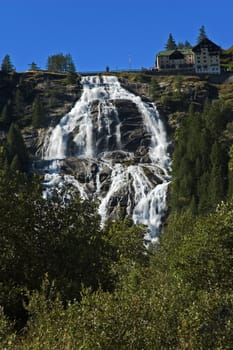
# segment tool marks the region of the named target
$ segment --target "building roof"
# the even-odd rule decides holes
[[[177,50],[176,50],[168,57],[171,59],[184,59],[184,55],[181,51]]]
[[[157,54],[157,56],[170,56],[174,54],[177,55],[179,53],[181,53],[183,55],[191,54],[192,53],[192,49],[177,49],[173,50],[168,50],[162,51]]]
[[[217,45],[213,42],[207,38],[205,38],[201,40],[197,45],[192,48],[192,51],[196,53],[201,51],[202,48],[208,48],[208,51],[219,51],[221,50],[220,46]]]
[[[162,51],[157,54],[157,56],[169,56],[176,50],[164,50],[166,51]]]

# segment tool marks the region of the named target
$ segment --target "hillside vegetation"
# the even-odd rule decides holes
[[[24,179],[0,176],[0,193],[1,215],[0,226],[1,234],[1,293],[0,340],[1,348],[14,349],[161,349],[232,349],[232,320],[233,312],[232,275],[232,251],[233,203],[221,204],[215,212],[206,216],[195,217],[187,212],[181,215],[171,214],[159,244],[146,249],[143,243],[145,228],[133,225],[129,219],[109,224],[101,230],[99,218],[91,204],[75,200],[65,208],[55,201],[49,202],[41,199],[38,182]]]
[[[155,76],[145,72],[119,74],[120,82],[128,89],[157,104],[161,117],[165,121],[172,144],[171,149],[173,157],[172,175],[173,181],[169,191],[168,213],[164,229],[157,244],[146,246],[143,239],[147,231],[146,227],[135,224],[127,217],[119,221],[109,222],[102,229],[95,205],[74,196],[69,205],[63,205],[58,199],[44,200],[41,196],[41,179],[31,171],[31,163],[40,147],[39,139],[50,123],[54,123],[69,110],[81,93],[80,76],[76,74],[71,76],[67,73],[30,72],[0,74],[0,275],[0,349],[42,350],[79,349],[132,349],[231,350],[233,341],[233,293],[232,289],[233,207],[233,109],[232,79],[229,73],[218,78],[191,76]]]
[[[233,71],[233,46],[228,49],[224,50],[222,50],[220,60],[221,58],[221,66],[227,70]]]

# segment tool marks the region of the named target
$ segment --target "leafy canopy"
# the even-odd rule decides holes
[[[48,71],[61,72],[66,72],[75,73],[76,71],[75,65],[73,60],[70,54],[67,54],[65,55],[61,53],[60,54],[56,54],[48,57],[47,62],[47,69]]]

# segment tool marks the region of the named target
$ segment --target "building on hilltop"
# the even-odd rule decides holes
[[[194,64],[194,57],[193,53],[191,49],[183,49],[181,50],[177,49],[175,50],[170,50],[162,51],[157,54],[156,61],[156,65],[159,70],[172,70],[187,69],[189,70],[193,68]]]
[[[206,38],[204,38],[195,46],[191,49],[179,49],[162,51],[157,54],[156,59],[156,68],[160,71],[186,71],[195,72],[199,74],[220,74],[221,70],[220,65],[220,54],[221,48],[210,40]]]
[[[221,48],[217,45],[207,38],[204,38],[201,42],[192,48],[193,53],[194,55],[194,59],[195,65],[194,63],[195,72],[197,73],[220,74],[221,70],[220,65],[220,54]]]

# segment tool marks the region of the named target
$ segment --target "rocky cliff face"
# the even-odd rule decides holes
[[[36,155],[33,170],[45,175],[44,186],[46,196],[61,195],[66,198],[75,193],[86,199],[97,201],[103,221],[110,217],[114,219],[120,216],[131,215],[136,222],[147,224],[150,228],[153,238],[158,234],[166,206],[166,190],[169,179],[168,173],[169,163],[168,153],[170,145],[167,140],[161,120],[153,104],[149,100],[150,90],[148,83],[130,83],[125,79],[121,80],[121,86],[115,77],[87,77],[82,79],[82,84],[77,86],[69,86],[65,89],[71,89],[68,96],[73,96],[71,100],[64,95],[66,106],[64,110],[60,110],[62,101],[57,109],[53,109],[50,129],[30,130],[24,134],[29,146]],[[201,105],[210,94],[216,93],[214,88],[210,88],[206,82],[197,77],[182,78],[182,83],[175,78],[170,77],[159,80],[159,93],[157,99],[160,113],[167,122],[171,129],[175,129],[191,101]],[[69,102],[70,112],[65,113]],[[40,86],[42,94],[44,87],[43,82]],[[73,99],[76,94],[76,104]]]
[[[40,145],[37,151],[37,158],[33,161],[34,170],[44,175],[44,196],[62,195],[64,199],[69,198],[75,192],[85,199],[97,201],[100,214],[103,222],[108,218],[114,219],[121,216],[130,215],[136,222],[148,225],[150,229],[150,240],[158,235],[166,207],[166,195],[169,178],[168,172],[169,166],[168,143],[166,137],[166,133],[155,106],[151,103],[142,101],[140,97],[133,94],[123,88],[116,77],[108,76],[104,77],[82,77],[82,94],[72,109],[60,120],[41,134]]]
[[[41,135],[46,131],[43,129],[35,129],[31,128],[33,108],[33,104],[37,97],[39,97],[43,108],[45,117],[47,120],[47,125],[56,124],[58,120],[70,110],[81,94],[82,88],[80,84],[80,76],[75,74],[71,80],[67,74],[57,73],[52,73],[40,71],[29,71],[22,73],[13,73],[10,75],[5,75],[0,73],[0,111],[3,111],[6,106],[12,122],[16,122],[22,130],[27,147],[30,154],[33,158],[40,148]],[[5,128],[3,128],[0,135],[0,139],[4,140],[6,136]]]

